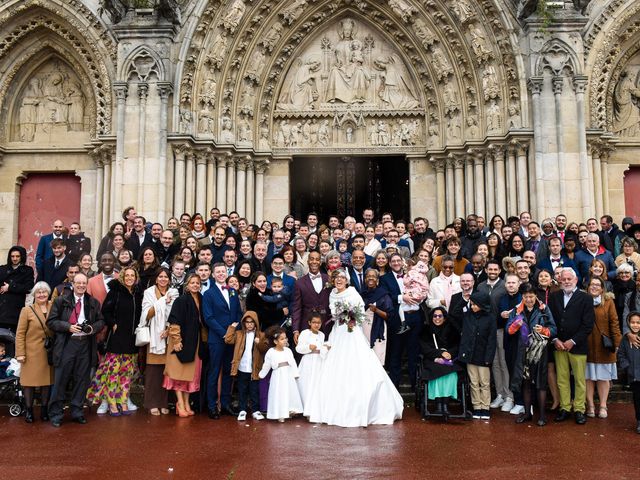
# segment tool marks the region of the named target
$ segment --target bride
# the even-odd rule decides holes
[[[331,348],[324,362],[318,383],[313,388],[304,412],[311,422],[318,422],[345,427],[355,427],[373,424],[391,424],[397,419],[402,419],[403,401],[365,337],[360,324],[350,325],[339,318],[340,311],[346,304],[355,317],[364,316],[364,302],[354,288],[349,286],[349,275],[342,269],[336,269],[331,276],[334,287],[330,295],[330,308],[335,322],[329,338]]]

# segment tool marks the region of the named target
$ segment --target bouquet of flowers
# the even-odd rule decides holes
[[[361,326],[365,320],[365,313],[363,307],[360,305],[354,306],[348,302],[336,301],[332,308],[335,321],[340,325],[347,324],[348,331],[352,332],[355,326]]]

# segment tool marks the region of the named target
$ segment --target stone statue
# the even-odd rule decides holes
[[[260,83],[266,66],[266,61],[265,54],[257,48],[253,54],[248,65],[246,78],[251,80],[258,84]]]
[[[280,14],[285,21],[290,25],[302,14],[307,4],[307,0],[296,0],[289,6],[282,10]]]
[[[378,144],[378,128],[377,124],[375,120],[371,120],[370,126],[367,129],[367,135],[371,146],[377,146]]]
[[[227,48],[228,42],[228,38],[222,32],[218,32],[206,58],[211,64],[211,65],[217,69],[219,69],[221,65],[224,60]]]
[[[487,109],[487,131],[489,134],[494,133],[502,133],[502,121],[501,110],[499,106],[495,100],[491,100],[491,103]]]
[[[468,136],[471,138],[478,138],[480,133],[480,131],[478,125],[478,120],[476,116],[475,115],[471,115],[467,117],[467,128]]]
[[[417,12],[411,5],[404,0],[388,0],[388,5],[405,23],[409,23],[413,14]]]
[[[205,134],[212,134],[214,125],[214,118],[213,114],[209,109],[208,105],[204,105],[206,107],[199,112],[198,121],[198,132]]]
[[[374,61],[375,68],[381,71],[381,84],[378,90],[378,96],[384,103],[386,108],[397,109],[412,109],[419,108],[420,104],[417,92],[413,89],[409,75],[401,59],[394,54],[388,56],[379,58]]]
[[[263,126],[260,130],[260,137],[258,147],[261,150],[269,150],[271,147],[269,141],[269,129]]]
[[[69,103],[68,120],[69,129],[73,131],[80,131],[84,130],[84,120],[85,98],[80,83],[76,81],[68,83],[65,95]]]
[[[217,81],[214,73],[210,71],[203,81],[200,87],[199,96],[199,100],[203,105],[207,105],[214,106],[216,99]]]
[[[390,137],[388,127],[386,122],[381,119],[378,123],[378,146],[389,146],[390,142]]]
[[[449,61],[446,57],[444,53],[440,47],[434,46],[432,49],[432,61],[434,69],[439,79],[445,78],[453,73],[453,69]]]
[[[508,108],[509,117],[508,118],[508,129],[518,129],[522,127],[521,115],[520,114],[520,109],[517,103],[511,103]]]
[[[239,108],[240,113],[242,113],[246,115],[253,116],[253,112],[255,100],[255,90],[253,85],[245,85],[240,95]]]
[[[486,36],[479,26],[470,23],[469,28],[469,33],[471,37],[471,45],[480,66],[494,56],[488,42]]]
[[[246,6],[242,0],[232,0],[232,1],[222,19],[222,25],[230,34],[234,34],[246,10]]]
[[[36,131],[36,126],[39,122],[38,114],[38,110],[42,97],[42,93],[40,89],[40,83],[38,78],[31,78],[23,95],[19,112],[19,137],[21,142],[32,142]]]
[[[60,72],[55,71],[49,75],[44,81],[43,88],[43,100],[40,104],[43,108],[41,117],[45,125],[45,131],[48,131],[48,125],[68,125],[68,113],[71,102],[64,96],[64,78]]]
[[[235,139],[232,128],[232,121],[230,117],[226,116],[221,119],[222,125],[222,130],[219,139],[221,144],[230,144],[234,143]]]
[[[289,147],[291,139],[291,127],[288,122],[288,120],[282,120],[280,123],[280,127],[277,132],[275,142],[277,147]]]
[[[311,120],[307,120],[303,125],[302,128],[301,133],[302,131],[301,142],[302,146],[308,147],[311,146]]]
[[[433,124],[429,125],[428,132],[429,137],[428,142],[428,147],[431,148],[437,148],[439,145],[439,129],[437,125]]]
[[[295,62],[297,70],[295,75],[289,75],[285,84],[282,89],[277,106],[278,110],[310,110],[315,108],[315,103],[318,98],[318,93],[316,85],[316,78],[319,74],[321,64],[319,60],[312,58],[303,61],[300,57]]]
[[[475,16],[475,12],[472,7],[468,0],[453,0],[453,3],[450,7],[459,20],[463,24]]]
[[[482,79],[483,89],[485,102],[491,99],[495,99],[500,97],[500,85],[499,87],[496,71],[494,65],[489,65],[484,69]]]
[[[613,107],[614,111],[613,132],[619,136],[634,137],[640,136],[640,90],[639,86],[640,78],[640,72],[637,74],[635,79],[631,79],[630,72],[625,70],[620,74],[620,78],[614,90]]]
[[[324,120],[319,126],[317,135],[318,135],[317,143],[321,146],[328,146],[330,142],[330,133],[329,120]]]
[[[238,129],[238,139],[239,143],[251,143],[252,139],[252,131],[251,126],[247,119],[244,119],[240,121]]]
[[[179,132],[183,134],[190,134],[192,126],[192,114],[190,110],[184,109],[180,111],[179,128]]]
[[[453,140],[459,140],[461,137],[461,123],[459,114],[454,114],[448,118],[447,123],[447,137]]]
[[[435,35],[422,19],[418,17],[414,21],[413,27],[415,33],[421,41],[423,46],[425,49],[431,46],[437,39]]]
[[[356,27],[355,23],[351,18],[340,20],[339,33],[339,40],[333,49],[334,61],[329,73],[325,98],[329,102],[362,103],[367,100],[370,77],[364,68],[364,60],[361,43],[355,39]]]
[[[351,126],[347,126],[345,133],[345,139],[346,143],[350,144],[353,143],[353,127]]]
[[[271,53],[273,49],[277,43],[280,39],[282,35],[283,26],[279,22],[275,22],[270,29],[263,38],[260,43],[265,47],[265,49]]]
[[[302,128],[302,123],[298,122],[297,124],[291,126],[290,133],[290,137],[289,146],[292,147],[296,147],[299,145]]]
[[[443,87],[443,99],[445,110],[445,114],[453,113],[459,109],[460,104],[458,94],[456,89],[450,81],[446,81]]]

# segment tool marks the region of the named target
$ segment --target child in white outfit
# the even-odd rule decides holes
[[[323,361],[330,347],[324,341],[325,337],[323,332],[320,329],[322,325],[322,317],[317,313],[313,313],[309,319],[308,323],[310,328],[302,331],[299,336],[296,351],[303,356],[300,362],[298,384],[303,406],[308,404],[308,400],[313,393],[314,388],[318,381]]]

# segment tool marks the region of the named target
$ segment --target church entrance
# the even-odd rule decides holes
[[[409,219],[409,166],[405,156],[389,156],[369,158],[356,156],[328,157],[306,156],[293,158],[290,173],[290,187],[291,211],[298,218],[306,218],[306,214],[313,211],[319,215],[321,222],[326,221],[329,215],[338,215],[341,219],[350,214],[360,220],[363,209],[372,207],[376,218],[380,218],[383,212],[391,212],[396,219]]]

